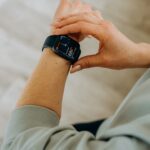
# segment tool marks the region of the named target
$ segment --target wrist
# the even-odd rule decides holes
[[[81,53],[80,44],[71,38],[66,35],[51,35],[53,36],[48,36],[45,41],[43,45],[42,51],[47,48],[49,48],[51,52],[52,51],[57,55],[66,60],[70,62],[70,64],[74,64],[79,58]]]
[[[131,50],[130,52],[130,56],[133,56],[128,58],[130,59],[128,61],[130,65],[130,68],[145,68],[150,66],[150,46],[148,44],[140,43],[138,44],[134,44],[134,45]]]
[[[65,83],[69,71],[70,65],[70,63],[66,60],[56,55],[51,49],[47,48],[43,50],[43,52],[39,63],[36,68],[27,84],[25,89],[18,103],[17,102],[17,107],[20,107],[26,105],[35,105],[44,107],[49,108],[49,109],[55,111],[60,117],[61,112],[62,100]]]
[[[81,36],[80,38],[81,34],[80,36],[76,34],[71,34],[73,35],[69,35],[67,36],[79,43],[81,40]],[[51,33],[51,35],[55,35],[55,33],[54,28]],[[82,36],[83,38],[83,35]]]
[[[57,65],[62,64],[60,65],[71,66],[70,62],[67,60],[61,57],[51,50],[51,48],[45,48],[43,51],[41,59],[44,60],[48,60],[46,61],[50,60],[48,61],[54,61]]]
[[[141,66],[141,67],[145,68],[150,67],[150,45],[145,43],[139,43],[138,45],[137,43],[139,54],[139,60],[141,63],[140,62]]]

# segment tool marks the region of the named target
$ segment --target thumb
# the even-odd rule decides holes
[[[74,73],[83,69],[94,67],[98,66],[100,63],[100,59],[98,54],[94,54],[96,55],[91,55],[83,57],[80,59],[73,65],[71,70],[70,73]]]

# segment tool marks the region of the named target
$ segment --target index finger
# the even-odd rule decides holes
[[[104,39],[104,32],[101,26],[96,24],[94,24],[82,21],[79,21],[79,22],[67,25],[61,28],[55,30],[54,34],[57,35],[64,35],[76,33],[81,33],[85,35],[91,35],[97,39],[103,41]]]

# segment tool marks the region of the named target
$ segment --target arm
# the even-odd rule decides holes
[[[64,90],[65,83],[68,73],[70,67],[70,63],[64,59],[58,56],[53,52],[49,49],[45,49],[42,55],[39,63],[34,72],[29,80],[23,93],[20,99],[17,104],[17,107],[20,107],[26,105],[36,105],[45,107],[50,109],[54,111],[60,116],[61,112],[62,99]]]
[[[17,104],[17,107],[19,107],[27,105],[36,105],[45,107],[50,109],[54,111],[60,116],[61,114],[61,110],[62,100],[64,89],[65,83],[68,73],[70,66],[69,62],[68,62],[55,54],[49,49],[45,49],[41,57],[40,61],[33,74],[29,80],[23,93],[20,99]],[[62,16],[68,14],[73,14],[79,12],[88,12],[92,11],[91,6],[85,4],[78,0],[72,3],[68,0],[61,0],[55,15],[54,20],[55,21]],[[84,38],[84,35],[76,34],[72,34],[71,37],[78,42]],[[52,26],[52,35],[56,29],[55,26]]]
[[[49,149],[54,150],[58,149],[65,150],[79,150],[83,149],[90,150],[105,150],[103,149],[119,150],[125,145],[128,149],[137,150],[148,150],[149,148],[139,137],[132,133],[128,137],[128,134],[124,133],[120,134],[120,130],[123,131],[128,131],[131,127],[135,128],[134,120],[137,120],[137,117],[132,117],[131,124],[128,121],[123,123],[123,127],[120,127],[120,122],[116,123],[116,127],[119,126],[118,130],[114,129],[106,130],[103,134],[103,131],[97,134],[97,137],[95,137],[91,134],[87,132],[83,132],[79,133],[71,126],[59,127],[58,124],[59,120],[56,116],[51,110],[53,110],[59,114],[61,109],[61,100],[63,93],[65,83],[68,72],[70,65],[64,60],[56,55],[48,49],[45,50],[38,65],[28,83],[24,92],[19,101],[17,106],[19,107],[12,115],[11,117],[2,149],[5,150],[23,150],[34,149],[38,150]],[[138,124],[139,128],[135,133],[141,133],[141,132],[148,133],[146,129],[141,125]],[[132,114],[136,114],[135,111],[138,112],[137,110],[131,109],[133,113],[129,111],[129,116]],[[139,122],[143,123],[141,116],[137,116],[139,117]],[[32,105],[44,106],[45,107],[27,106]],[[144,103],[144,105],[148,106],[148,103]],[[144,119],[148,121],[148,116]],[[147,115],[147,109],[144,114]],[[149,127],[145,123],[144,126]],[[136,104],[132,103],[134,106]]]

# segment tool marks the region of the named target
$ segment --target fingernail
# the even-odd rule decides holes
[[[74,73],[80,71],[82,69],[81,66],[82,65],[78,65],[74,67],[73,67],[70,72],[70,73]]]
[[[86,36],[89,38],[92,38],[92,36],[90,35]]]

